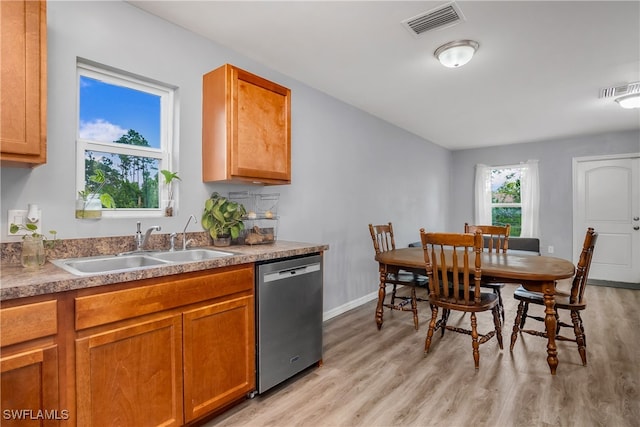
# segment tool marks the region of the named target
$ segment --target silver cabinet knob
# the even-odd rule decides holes
[[[637,216],[632,219],[635,221],[639,221],[640,219],[640,217],[637,217]]]
[[[633,229],[637,231],[638,230],[640,230],[640,226],[634,226]]]

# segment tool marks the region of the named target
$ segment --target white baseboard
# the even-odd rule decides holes
[[[330,319],[346,312],[370,301],[378,298],[378,291],[376,291],[349,302],[323,313],[323,321],[326,321]]]

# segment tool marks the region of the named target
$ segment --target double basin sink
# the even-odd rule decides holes
[[[91,257],[86,257],[52,260],[53,264],[75,275],[84,276],[99,274],[116,273],[135,271],[152,267],[167,265],[172,265],[193,262],[205,261],[234,255],[234,253],[202,248],[171,251],[143,252],[136,252],[118,255],[114,255]]]

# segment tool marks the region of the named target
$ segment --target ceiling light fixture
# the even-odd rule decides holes
[[[615,100],[621,107],[627,109],[640,108],[640,93],[636,93],[634,94],[628,95],[617,98]]]
[[[434,52],[434,56],[440,61],[440,63],[446,67],[453,68],[459,67],[469,62],[480,46],[477,42],[470,40],[457,40],[445,44],[441,46]]]

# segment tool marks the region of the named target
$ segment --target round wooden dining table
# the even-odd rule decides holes
[[[545,326],[548,338],[547,349],[547,360],[552,374],[554,375],[558,366],[557,349],[555,341],[556,325],[555,295],[556,291],[556,281],[572,277],[575,271],[573,263],[564,259],[546,256],[535,256],[490,252],[482,252],[481,261],[482,280],[503,283],[521,284],[528,290],[544,294],[545,312]],[[423,249],[419,247],[410,247],[391,250],[376,255],[375,259],[379,264],[380,281],[375,318],[378,329],[382,328],[383,320],[383,304],[386,293],[385,278],[388,273],[395,273],[399,270],[409,271],[420,274],[426,274],[426,269]]]

